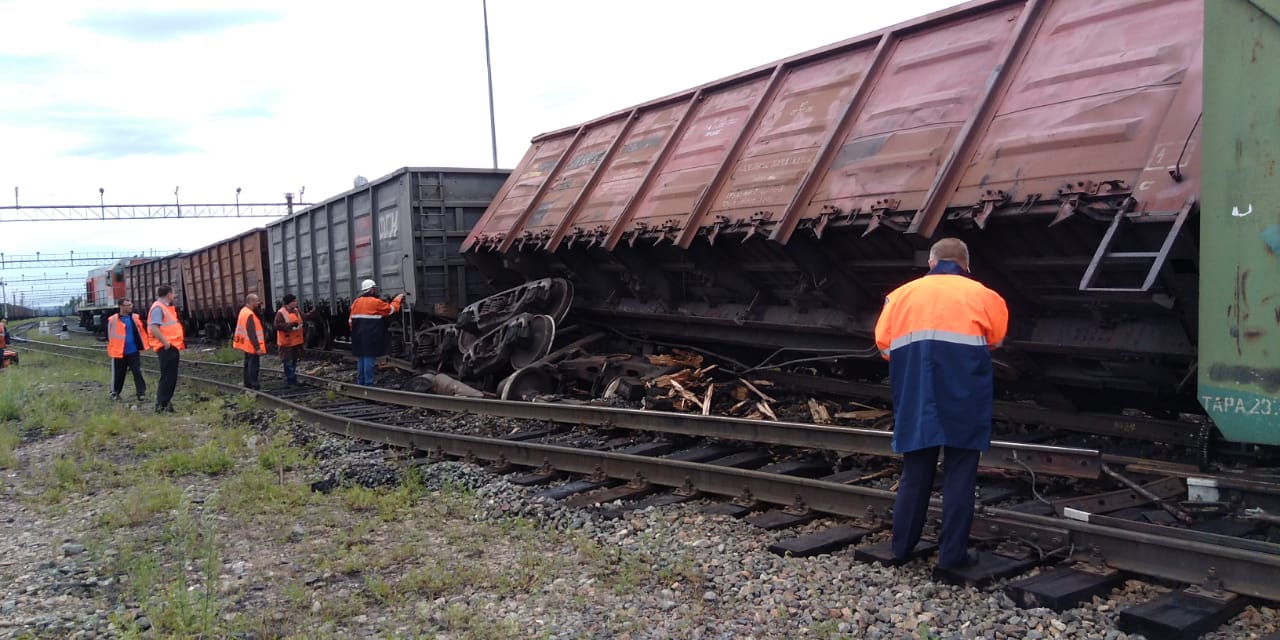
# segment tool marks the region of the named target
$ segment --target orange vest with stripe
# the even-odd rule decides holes
[[[235,348],[250,354],[266,354],[265,337],[262,323],[254,311],[248,307],[242,307],[239,316],[232,343]],[[255,351],[253,344],[249,338],[248,328],[252,322],[258,342],[258,347]]]
[[[1003,298],[974,279],[956,263],[942,260],[926,275],[889,293],[874,333],[882,355],[889,360],[895,422],[893,440],[894,452],[902,453],[938,446],[985,450],[990,446],[994,386],[991,350],[997,348],[1006,336],[1008,312]]]
[[[5,336],[6,326],[4,322],[0,320],[0,349],[4,349],[7,345],[7,341]]]
[[[107,322],[107,352],[111,358],[123,358],[126,340],[127,325],[121,321],[118,313],[111,316]],[[130,317],[138,331],[138,337],[141,342],[137,347],[139,352],[148,350],[151,346],[147,333],[140,319],[136,313],[131,313]]]
[[[281,347],[289,347],[302,345],[304,340],[304,330],[302,324],[302,318],[300,314],[290,312],[287,308],[283,308],[279,311],[285,316],[286,323],[291,324],[299,324],[298,328],[293,330],[279,330],[277,333],[277,344]]]
[[[180,350],[185,349],[184,332],[175,308],[157,299],[153,304],[148,314],[149,321],[157,305],[161,308],[163,315],[163,320],[159,327],[159,331],[172,346]],[[159,352],[164,346],[161,341],[152,339],[150,349]]]

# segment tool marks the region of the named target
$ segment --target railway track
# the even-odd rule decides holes
[[[568,476],[569,480],[546,490],[546,495],[586,506],[624,501],[624,509],[675,503],[701,496],[719,501],[712,508],[766,528],[781,529],[824,515],[843,518],[846,524],[775,544],[776,552],[805,556],[863,542],[888,529],[893,498],[887,432],[795,423],[776,423],[604,407],[437,396],[368,387],[308,376],[300,388],[267,383],[268,391],[250,392],[239,387],[240,366],[186,360],[182,374],[191,381],[232,392],[255,393],[263,404],[296,412],[299,417],[330,432],[426,453],[434,459],[457,458],[483,463],[523,484],[540,484]],[[980,586],[1043,566],[1047,571],[1007,586],[1017,602],[1030,606],[1071,607],[1109,589],[1128,575],[1188,585],[1121,615],[1122,625],[1151,637],[1194,637],[1220,624],[1253,599],[1280,603],[1280,544],[1275,544],[1276,522],[1264,513],[1280,493],[1280,481],[1264,475],[1200,474],[1182,465],[1109,456],[1094,450],[998,442],[984,460],[984,467],[1031,476],[1031,484],[1018,477],[991,482],[992,494],[981,498],[973,530],[975,542],[986,550],[977,568],[935,572],[937,579]],[[101,350],[28,340],[26,348],[101,362]],[[1048,478],[1089,485],[1090,491],[1049,500],[1034,489]],[[885,542],[855,547],[857,557],[889,563]],[[499,429],[479,429],[460,416],[506,419]],[[853,456],[860,465],[836,471],[830,455]],[[1130,483],[1118,491],[1097,491],[1104,477]],[[1178,500],[1189,484],[1204,499],[1199,503]],[[1253,518],[1223,517],[1259,508]],[[471,424],[470,433],[449,432],[460,424]]]

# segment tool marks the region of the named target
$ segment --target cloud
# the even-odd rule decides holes
[[[78,25],[101,34],[134,41],[157,42],[172,40],[191,35],[208,35],[239,27],[278,21],[284,17],[278,12],[255,9],[233,9],[229,10],[103,10],[91,12],[74,23]]]
[[[170,121],[141,118],[123,117],[98,123],[89,131],[87,140],[62,152],[63,156],[113,160],[138,155],[159,156],[170,156],[201,151],[198,147],[183,142],[179,139],[186,129]]]
[[[0,82],[16,84],[27,84],[34,85],[42,82],[52,76],[66,71],[69,67],[67,59],[61,56],[47,55],[28,55],[4,53],[0,52]]]
[[[265,105],[245,105],[216,111],[211,116],[217,120],[230,119],[234,120],[251,119],[270,119],[274,117],[276,112],[273,108]]]
[[[60,156],[112,160],[133,156],[169,156],[202,150],[181,140],[189,131],[190,124],[174,119],[135,115],[99,108],[76,105],[54,105],[37,109],[8,111],[0,110],[0,119],[8,124],[51,131],[78,137],[80,141],[58,152]]]

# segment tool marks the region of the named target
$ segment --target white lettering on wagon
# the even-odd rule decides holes
[[[1200,398],[1206,410],[1221,413],[1227,413],[1245,415],[1280,416],[1280,402],[1271,398],[1238,398],[1230,396],[1215,396],[1205,395]]]

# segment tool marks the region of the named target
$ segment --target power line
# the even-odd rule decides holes
[[[95,265],[102,266],[124,258],[158,258],[178,253],[179,250],[153,250],[142,252],[89,252],[79,253],[72,251],[63,253],[6,254],[0,251],[0,270],[26,268],[36,265],[47,267]]]
[[[174,188],[174,202],[170,204],[132,204],[106,205],[104,199],[105,189],[99,188],[100,201],[99,205],[46,205],[24,206],[19,199],[19,187],[14,187],[14,205],[0,207],[0,222],[108,220],[209,218],[274,218],[292,214],[295,206],[305,208],[311,204],[300,202],[294,203],[294,193],[284,193],[285,203],[240,203],[241,188],[236,188],[234,204],[181,204],[179,196],[179,187]],[[299,200],[306,187],[302,187],[298,194]]]

